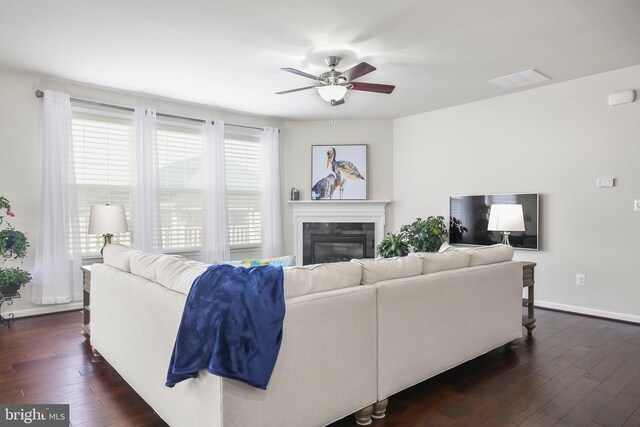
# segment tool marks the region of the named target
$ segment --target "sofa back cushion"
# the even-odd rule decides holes
[[[514,249],[511,245],[497,244],[490,246],[475,248],[467,251],[469,255],[469,266],[476,266],[508,261],[512,260],[514,253]]]
[[[131,257],[136,254],[142,254],[143,252],[118,244],[108,244],[104,247],[103,254],[103,262],[108,265],[126,272],[131,272],[130,263]]]
[[[360,265],[348,262],[331,263],[291,267],[284,267],[284,284],[285,298],[290,298],[315,293],[345,288],[360,285],[362,274],[362,269]]]
[[[419,258],[406,256],[404,257],[384,258],[370,259],[355,259],[350,262],[358,264],[362,267],[362,284],[370,285],[382,281],[419,275],[422,269],[422,263]]]
[[[193,283],[198,276],[205,272],[209,265],[195,261],[169,256],[163,256],[156,262],[157,272],[157,282],[161,285],[174,291],[187,295]]]
[[[181,259],[181,257],[143,252],[139,252],[132,255],[130,259],[130,269],[132,274],[142,277],[153,282],[158,282],[157,271],[159,261],[166,258],[172,258]]]
[[[422,262],[421,267],[422,267],[421,274],[425,274],[468,267],[470,262],[470,254],[466,251],[452,250],[448,250],[443,252],[421,252],[409,254],[413,257],[421,259]]]

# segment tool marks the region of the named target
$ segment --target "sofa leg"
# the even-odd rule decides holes
[[[379,401],[374,404],[374,411],[372,415],[372,418],[376,419],[380,419],[385,417],[386,415],[386,411],[388,404],[388,399],[384,399],[380,401]]]
[[[518,348],[520,343],[519,340],[520,339],[516,339],[507,344],[509,350],[514,350]]]
[[[92,346],[92,356],[91,361],[94,362],[94,363],[103,361],[104,359],[98,351]]]
[[[355,419],[357,424],[364,426],[372,424],[372,415],[374,412],[374,405],[372,404],[354,413]]]

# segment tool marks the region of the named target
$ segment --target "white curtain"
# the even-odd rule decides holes
[[[204,188],[204,245],[202,255],[202,261],[206,263],[230,259],[230,249],[227,237],[228,222],[227,213],[227,200],[224,139],[225,135],[224,121],[217,120],[213,123],[207,121],[203,126],[204,142],[204,157],[203,166],[205,183]]]
[[[133,247],[147,252],[161,252],[160,214],[159,201],[159,171],[156,138],[156,110],[137,107],[135,111],[135,123],[137,136],[136,151],[136,171],[135,202],[133,221]]]
[[[73,162],[72,127],[70,96],[66,94],[45,90],[44,98],[42,165],[39,226],[35,263],[33,274],[34,280],[32,295],[32,302],[36,304],[60,304],[82,299],[81,257],[80,250],[75,174]]]
[[[261,201],[262,229],[262,258],[270,258],[282,256],[282,209],[280,167],[279,132],[277,128],[265,127],[261,137],[262,163],[262,197]]]

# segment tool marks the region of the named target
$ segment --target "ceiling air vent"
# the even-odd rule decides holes
[[[537,83],[549,80],[551,79],[532,69],[523,71],[490,80],[489,82],[504,89],[512,89]]]

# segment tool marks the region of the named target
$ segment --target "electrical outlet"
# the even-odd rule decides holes
[[[636,199],[638,200],[634,200],[634,211],[640,211],[640,199]]]
[[[576,285],[581,286],[585,286],[586,284],[586,275],[584,274],[576,274]]]
[[[596,180],[596,186],[599,188],[610,187],[614,187],[615,183],[613,178],[600,178]]]

